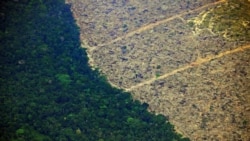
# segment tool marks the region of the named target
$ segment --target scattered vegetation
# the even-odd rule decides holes
[[[198,16],[192,20],[188,21],[188,25],[198,31],[204,29],[208,29],[212,31],[212,32],[222,36],[227,39],[233,41],[249,41],[250,37],[250,13],[250,5],[249,1],[245,0],[231,0],[223,4],[222,4],[214,8],[213,8],[206,12],[203,12]]]

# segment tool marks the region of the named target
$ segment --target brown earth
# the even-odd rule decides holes
[[[152,1],[144,0],[108,0],[104,1],[90,0],[67,0],[67,3],[72,4],[71,8],[77,23],[81,30],[82,47],[86,48],[90,59],[89,63],[93,68],[99,68],[113,86],[124,89],[132,93],[134,98],[149,104],[149,110],[157,114],[162,114],[168,117],[169,121],[175,125],[177,131],[192,140],[231,141],[241,140],[244,141],[250,141],[250,90],[250,0],[156,0]]]

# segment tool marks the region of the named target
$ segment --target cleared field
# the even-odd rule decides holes
[[[223,0],[219,1],[213,0],[174,0],[165,0],[147,1],[141,0],[107,1],[103,2],[82,0],[67,0],[72,6],[72,11],[81,30],[81,36],[83,47],[87,48],[90,59],[89,63],[94,68],[99,68],[112,85],[126,90],[131,92],[134,98],[149,104],[149,110],[158,114],[162,114],[168,117],[170,122],[174,123],[176,130],[193,140],[226,140],[230,141],[241,140],[246,141],[250,140],[250,136],[248,134],[250,130],[250,12],[250,2],[246,0]]]

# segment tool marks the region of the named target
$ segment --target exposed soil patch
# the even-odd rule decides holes
[[[99,68],[108,79],[112,85],[132,92],[134,98],[149,104],[149,110],[153,112],[167,116],[179,132],[193,140],[242,140],[246,141],[250,140],[249,132],[250,128],[250,34],[250,2],[247,0],[201,0],[195,1],[189,0],[146,1],[142,0],[132,1],[112,1],[98,2],[78,0],[68,0],[72,5],[72,11],[78,24],[81,29],[81,36],[83,47],[86,47],[90,60],[90,65],[94,68]]]

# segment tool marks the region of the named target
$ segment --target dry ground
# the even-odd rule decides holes
[[[86,48],[90,59],[89,63],[94,68],[99,68],[113,86],[121,88],[131,92],[134,98],[149,104],[149,110],[158,114],[162,114],[168,117],[170,122],[174,124],[177,131],[193,140],[233,141],[238,140],[249,141],[250,123],[250,10],[250,4],[249,0],[156,0],[152,1],[144,0],[108,0],[104,1],[92,0],[67,0],[72,6],[71,8],[77,23],[81,30],[81,34],[82,46]]]

